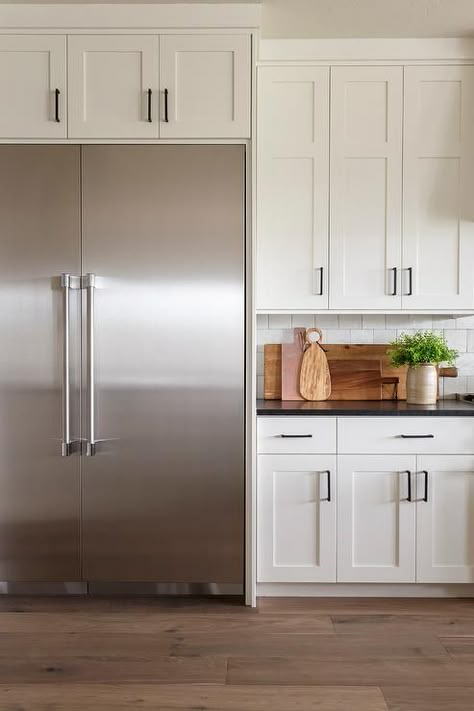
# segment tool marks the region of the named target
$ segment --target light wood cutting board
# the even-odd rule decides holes
[[[331,376],[325,351],[322,346],[322,333],[319,329],[311,328],[306,331],[303,356],[300,373],[299,388],[300,393],[305,400],[312,401],[324,401],[330,398],[331,392]],[[312,340],[312,334],[317,334],[318,340]]]

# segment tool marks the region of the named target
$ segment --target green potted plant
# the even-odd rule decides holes
[[[393,367],[408,366],[407,381],[407,403],[414,404],[436,404],[438,388],[438,373],[437,366],[442,363],[448,365],[452,365],[458,355],[457,351],[449,347],[444,337],[431,331],[423,331],[419,330],[412,334],[404,333],[390,345],[388,352]]]

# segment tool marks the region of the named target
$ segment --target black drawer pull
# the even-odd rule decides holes
[[[435,438],[435,435],[431,434],[419,435],[405,435],[403,434],[399,436],[404,439],[431,439]]]
[[[324,501],[331,502],[331,474],[330,470],[325,470],[320,474],[326,474],[327,476],[327,496],[326,498],[322,498],[321,501]]]
[[[293,438],[298,439],[307,438],[311,438],[314,436],[311,434],[279,434],[281,435],[277,435],[277,437],[282,438]]]

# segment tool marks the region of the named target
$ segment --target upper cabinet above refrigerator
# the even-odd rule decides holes
[[[166,138],[245,138],[250,136],[250,38],[249,34],[235,35],[185,35],[77,35],[68,37],[69,127],[69,138],[129,139]]]
[[[66,137],[66,37],[62,35],[0,35],[0,90],[1,100],[0,123],[0,139],[28,139],[32,138],[53,139],[61,139]]]
[[[182,35],[163,35],[160,39],[161,90],[163,97],[160,134],[164,138],[233,138],[250,136],[250,83],[251,65],[250,38],[249,34],[229,35],[206,35],[186,34]]]
[[[69,138],[158,138],[159,133],[158,112],[159,72],[159,36],[101,35],[78,35],[68,37],[69,123]]]

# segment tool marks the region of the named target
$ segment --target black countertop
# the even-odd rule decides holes
[[[437,405],[409,405],[404,401],[328,401],[320,402],[265,400],[257,400],[257,415],[269,415],[322,416],[470,416],[474,416],[474,404],[467,403],[462,401],[452,400],[439,401]]]

